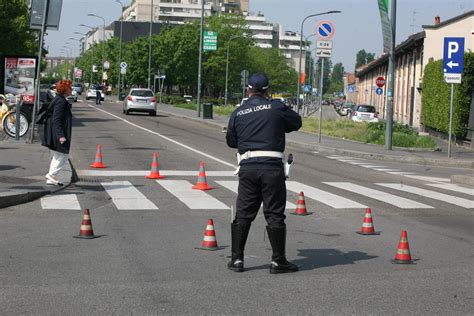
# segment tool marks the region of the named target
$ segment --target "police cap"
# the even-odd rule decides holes
[[[249,79],[248,87],[253,90],[256,91],[260,91],[267,90],[269,86],[269,82],[267,76],[263,73],[255,73],[254,75],[253,73]]]

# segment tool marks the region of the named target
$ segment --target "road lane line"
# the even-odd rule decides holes
[[[95,177],[107,177],[122,176],[126,177],[131,176],[145,176],[150,174],[150,170],[77,170],[78,175],[81,177],[88,177],[86,176]],[[199,172],[198,171],[176,170],[160,170],[160,174],[166,176],[198,176]],[[206,175],[209,177],[235,177],[232,171],[206,171]]]
[[[348,191],[365,196],[369,197],[369,198],[381,201],[385,203],[393,205],[397,207],[405,209],[422,208],[433,208],[433,207],[417,202],[401,197],[377,190],[368,188],[364,186],[359,185],[347,182],[323,182],[323,183]]]
[[[364,164],[360,164],[361,167],[373,169],[376,168],[385,168],[385,166],[373,165],[369,164],[365,165]]]
[[[118,210],[156,210],[159,208],[149,200],[136,188],[128,181],[114,181],[110,182],[102,182],[101,184],[112,199],[113,203],[114,203]]]
[[[55,195],[51,195],[41,198],[41,205],[42,209],[52,209],[75,210],[81,210],[81,208],[76,194],[57,194]]]
[[[374,169],[374,170],[386,172],[399,172],[402,170],[398,169],[389,169],[381,168],[378,168]]]
[[[166,140],[182,147],[199,154],[203,156],[214,160],[215,161],[219,162],[227,166],[229,166],[235,169],[236,165],[227,162],[211,155],[210,155],[184,144],[170,138],[161,134],[131,122],[116,115],[104,110],[91,105],[92,104],[86,104],[90,107],[107,114],[116,118],[130,125],[152,134],[160,137]]]
[[[220,209],[230,209],[230,208],[204,191],[191,189],[193,185],[189,181],[183,180],[157,180],[155,181],[185,204],[191,209],[207,209],[211,210]]]
[[[218,184],[235,193],[238,193],[238,181],[216,181]],[[286,209],[296,209],[296,205],[288,201],[286,201]]]
[[[410,186],[398,183],[375,183],[378,185],[397,190],[414,194],[433,199],[452,204],[465,208],[474,208],[474,201],[445,194],[438,192],[424,189],[412,186]]]
[[[416,173],[410,172],[406,172],[402,171],[400,172],[388,172],[386,173],[397,175],[411,175]]]
[[[441,183],[450,182],[450,179],[448,178],[432,177],[426,176],[410,175],[406,175],[406,177],[429,182],[434,182],[436,183],[443,182]]]
[[[473,196],[474,196],[474,189],[472,188],[463,187],[456,184],[444,183],[440,183],[438,184],[427,184],[425,185],[453,191],[466,194]]]
[[[334,208],[338,209],[351,208],[366,208],[367,206],[356,202],[338,195],[327,192],[304,184],[294,181],[287,181],[286,185],[288,190],[298,193],[303,191],[305,196]]]

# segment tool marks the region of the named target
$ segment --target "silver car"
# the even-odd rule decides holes
[[[127,116],[131,112],[147,112],[151,116],[156,116],[157,106],[157,101],[152,90],[148,89],[140,88],[132,88],[123,102],[123,111]]]

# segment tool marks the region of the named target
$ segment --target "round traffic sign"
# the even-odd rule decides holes
[[[376,78],[376,85],[381,88],[382,87],[385,85],[385,78],[380,76]]]
[[[379,95],[383,94],[383,89],[380,87],[378,87],[375,91],[377,95]]]
[[[329,21],[325,20],[327,21],[322,21],[317,24],[315,34],[316,32],[317,37],[323,40],[328,40],[332,38],[334,36],[335,32],[335,28],[333,23]]]
[[[120,64],[120,68],[125,69],[127,68],[127,63],[125,62],[121,62]]]

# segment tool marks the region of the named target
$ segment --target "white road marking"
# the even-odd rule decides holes
[[[433,208],[427,205],[394,195],[381,191],[369,188],[359,185],[347,182],[323,182],[323,183],[345,190],[358,194],[366,196],[372,199],[378,200],[398,207],[406,209],[419,208]]]
[[[474,189],[472,188],[463,187],[456,184],[444,183],[440,183],[438,184],[427,184],[425,185],[453,191],[466,194],[473,196],[474,196]]]
[[[434,182],[436,183],[443,182],[441,183],[450,182],[450,179],[448,178],[432,177],[426,176],[410,175],[406,175],[406,177],[429,182]]]
[[[399,172],[402,170],[398,169],[391,169],[377,168],[378,169],[374,169],[374,170],[386,172]]]
[[[396,183],[375,183],[378,185],[397,190],[414,194],[452,204],[465,208],[474,208],[474,201],[445,194],[434,191],[419,188],[402,184]]]
[[[374,169],[377,168],[384,168],[385,166],[374,165],[368,164],[370,165],[360,165],[361,167]]]
[[[220,209],[230,209],[230,208],[204,191],[192,189],[193,184],[185,180],[155,180],[159,184],[185,204],[191,209],[207,209],[211,210]]]
[[[366,165],[372,165],[372,163],[363,162],[359,161],[355,161],[353,162],[347,162],[350,164],[363,166]]]
[[[218,184],[235,193],[238,193],[238,181],[216,181]],[[296,209],[296,205],[288,201],[286,201],[286,209]]]
[[[294,181],[287,181],[287,189],[296,193],[303,192],[305,196],[337,209],[352,208],[366,208],[367,206],[345,198],[338,195],[327,192],[304,184]]]
[[[159,208],[149,200],[136,188],[128,181],[115,181],[111,182],[105,182],[101,183],[101,184],[112,199],[113,202],[119,210],[156,210]]]
[[[105,177],[122,176],[126,177],[131,176],[145,176],[150,174],[150,170],[78,170],[77,172],[79,176],[86,177],[86,176],[97,177]],[[180,170],[160,170],[160,175],[167,176],[198,176],[199,170],[194,171]],[[232,171],[206,171],[206,176],[213,177],[235,177]]]
[[[81,210],[81,208],[76,194],[57,194],[53,195],[49,195],[41,198],[41,205],[42,209],[53,209],[76,210]]]
[[[116,118],[130,125],[157,136],[158,136],[166,140],[182,147],[199,154],[205,157],[212,159],[225,165],[229,166],[236,169],[236,165],[232,164],[213,156],[186,145],[161,134],[153,131],[131,122],[116,115],[102,109],[96,107],[90,104],[86,104],[90,107],[107,114]]]
[[[388,172],[386,173],[397,175],[409,175],[414,174],[416,173],[410,172],[406,172],[400,171],[402,172]]]

